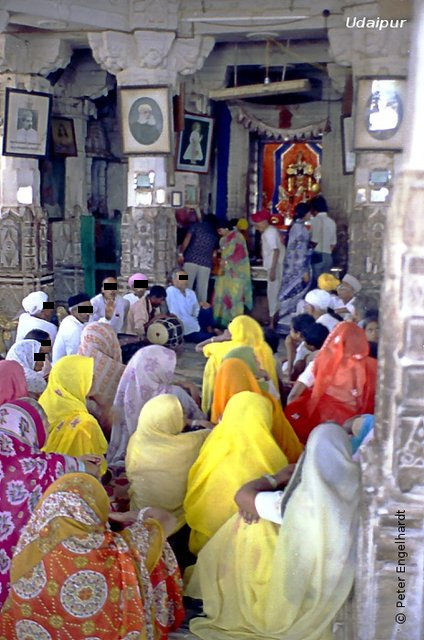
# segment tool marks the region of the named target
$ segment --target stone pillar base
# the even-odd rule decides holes
[[[123,215],[121,227],[121,240],[122,248],[120,285],[125,288],[128,277],[135,272],[142,272],[148,277],[149,285],[154,284],[166,285],[169,274],[176,265],[177,254],[176,237],[176,222],[174,209],[167,207],[129,207]]]

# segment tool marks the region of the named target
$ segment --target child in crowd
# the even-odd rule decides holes
[[[328,329],[323,325],[319,323],[315,322],[315,323],[306,328],[303,333],[306,348],[309,352],[306,358],[305,366],[308,366],[317,356],[329,333]]]
[[[370,356],[377,359],[378,353],[379,329],[378,315],[369,315],[367,314],[363,322],[363,327],[367,337],[369,343],[370,349]]]
[[[314,324],[314,320],[312,316],[305,313],[292,317],[291,324],[291,329],[289,334],[285,340],[285,344],[287,356],[287,360],[283,363],[281,371],[283,375],[287,376],[289,380],[292,379],[293,370],[295,365],[300,361],[305,359],[308,354],[303,338],[302,333],[306,328]]]

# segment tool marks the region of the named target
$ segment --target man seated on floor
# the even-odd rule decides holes
[[[57,334],[57,327],[51,321],[54,311],[54,303],[48,301],[48,295],[42,291],[34,291],[25,297],[21,302],[25,312],[20,315],[16,335],[16,342],[24,339],[27,333],[34,329],[39,329],[48,333],[53,344]]]
[[[313,289],[306,294],[305,299],[305,312],[311,315],[315,320],[317,322],[323,325],[331,332],[340,321],[328,312],[331,301],[331,297],[329,293],[320,289]]]
[[[68,298],[68,305],[69,315],[62,320],[57,335],[53,348],[52,357],[53,364],[66,355],[78,354],[81,338],[81,334],[84,327],[88,322],[93,309],[89,295],[85,293],[79,293]]]
[[[338,315],[349,317],[347,319],[352,318],[355,314],[355,300],[356,296],[360,291],[362,287],[358,279],[349,274],[346,274],[337,288],[337,296],[330,305]]]
[[[129,302],[118,294],[118,284],[116,276],[108,276],[103,279],[101,286],[101,292],[90,300],[93,307],[93,312],[90,318],[90,322],[100,321],[110,324],[114,330],[118,333],[122,332],[125,322],[129,306]]]
[[[166,289],[158,285],[153,285],[147,293],[131,306],[128,312],[126,330],[127,333],[136,335],[140,338],[144,338],[146,333],[147,328],[150,323],[155,320],[162,317],[167,317],[168,314],[161,313],[160,307],[165,302],[166,296]]]
[[[182,323],[184,328],[184,339],[186,342],[199,343],[204,341],[215,335],[213,327],[214,323],[212,308],[210,304],[206,302],[199,303],[194,291],[188,288],[188,274],[182,269],[173,269],[172,276],[172,285],[167,288],[166,293],[166,300],[169,312],[177,316]]]

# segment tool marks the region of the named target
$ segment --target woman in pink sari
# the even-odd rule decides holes
[[[0,362],[0,406],[4,403],[9,402],[17,398],[28,396],[28,391],[26,383],[24,368],[18,363],[14,361],[8,361],[4,360]]]
[[[89,462],[93,457],[76,458],[57,454],[49,454],[39,451],[46,441],[47,427],[43,419],[42,410],[36,401],[29,398],[22,398],[0,405],[0,479],[1,483],[0,500],[0,609],[7,597],[9,588],[9,571],[14,548],[18,541],[21,529],[25,526],[43,493],[54,481],[67,472],[84,471],[95,474],[97,466]]]

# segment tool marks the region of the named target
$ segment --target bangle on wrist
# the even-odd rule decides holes
[[[215,339],[213,336],[210,340],[211,344],[212,343],[216,340]]]
[[[271,485],[272,489],[276,489],[278,486],[278,482],[274,476],[269,474],[264,474],[262,477],[266,479],[269,483]]]

